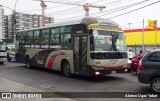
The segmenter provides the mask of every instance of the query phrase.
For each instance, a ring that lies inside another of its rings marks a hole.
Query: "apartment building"
[[[4,9],[2,8],[0,8],[0,39],[4,39],[5,37],[4,28],[5,30],[4,25]]]
[[[33,14],[28,14],[17,12],[16,12],[15,16],[15,20],[13,16],[14,15],[9,15],[8,18],[8,20],[5,20],[6,25],[8,22],[8,33],[5,33],[8,35],[5,35],[9,37],[7,38],[13,38],[14,36],[14,23],[16,20],[16,31],[27,29],[36,28],[41,27],[42,25],[41,15]],[[54,18],[48,17],[45,18],[45,22],[46,24],[50,23],[54,23]],[[7,29],[7,27],[4,28]]]

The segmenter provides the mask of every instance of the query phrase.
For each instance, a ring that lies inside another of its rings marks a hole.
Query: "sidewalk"
[[[2,93],[5,92],[5,93],[16,92],[20,93],[21,92],[37,92],[37,93],[41,92],[45,92],[45,91],[35,88],[19,83],[5,79],[6,78],[1,78],[0,76],[0,90],[1,94],[0,97],[2,97]],[[56,97],[58,97],[56,98],[41,98],[43,99],[39,98],[31,98],[33,99],[29,98],[10,98],[12,99],[8,98],[0,98],[0,101],[29,101],[27,100],[32,101],[75,101],[75,100],[68,98],[58,98],[59,97],[61,96],[51,94]]]

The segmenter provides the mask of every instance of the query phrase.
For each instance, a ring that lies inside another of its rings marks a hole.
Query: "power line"
[[[124,15],[138,10],[142,9],[155,4],[160,2],[160,1],[157,1],[155,2],[142,7],[132,10],[122,14],[108,18],[109,19],[110,19]]]
[[[72,9],[76,7],[70,8],[69,9],[64,9],[60,11],[58,10],[58,11],[50,12],[50,13],[46,13],[46,14],[50,14],[51,13],[52,14],[54,13],[55,14],[55,13],[60,13],[60,12],[63,12],[63,14],[67,11],[68,12],[74,13],[72,11],[70,11],[70,9],[74,10],[76,12],[78,13],[77,11],[83,11],[83,10],[76,10],[76,9]],[[108,4],[106,4],[106,5],[117,3],[121,4],[122,2],[121,2],[122,0],[115,0],[114,2],[108,3]],[[100,0],[91,3],[99,3],[100,1],[102,3],[105,5],[106,0],[105,2],[103,2]],[[123,0],[123,1],[133,1],[133,0]],[[116,2],[115,1],[116,1]],[[119,2],[120,2],[120,3]],[[63,12],[64,11],[64,12]]]
[[[45,14],[50,14],[51,13],[51,14],[55,13],[53,14],[65,11],[68,11],[73,12],[69,10],[71,9],[72,10],[77,10],[73,8],[78,8],[78,6],[74,7],[73,7],[61,10],[60,12],[59,10],[52,12],[51,12]],[[102,0],[99,0],[97,1],[91,3],[97,3],[101,1]],[[84,9],[80,10],[83,11],[83,10]],[[79,9],[78,11],[80,11]]]
[[[99,16],[108,15],[108,14],[117,13],[118,11],[126,10],[127,9],[144,3],[150,1],[150,0],[143,0],[144,1],[137,2],[133,4],[131,4],[117,8],[116,8],[109,11],[105,11],[103,13],[100,13],[100,15],[99,15],[98,18]],[[92,15],[94,15],[99,13],[96,13]],[[105,12],[107,12],[105,13]],[[105,14],[104,13],[105,13]],[[107,13],[107,14],[106,14]]]
[[[136,6],[142,3],[144,3],[144,1],[145,1],[146,3],[147,0],[143,0],[143,1],[137,2],[136,3],[127,5],[113,9],[104,11],[91,14],[91,15],[95,15],[99,14],[100,16],[105,15],[107,15],[103,13],[113,14],[111,13],[117,13],[119,11],[130,8],[131,7]],[[73,16],[73,11],[72,14]],[[59,15],[60,15],[60,14],[59,13]],[[63,14],[62,13],[62,15],[63,15]]]
[[[62,5],[51,7],[45,9],[52,9],[62,7],[67,5],[63,4]],[[23,10],[20,12],[26,11],[24,12],[28,11],[32,12],[33,11],[40,11],[42,9],[35,9],[31,10]],[[78,2],[86,1],[87,0],[82,0]]]
[[[159,2],[160,2],[160,1],[156,1],[158,2],[155,2],[145,6],[139,8],[125,13],[112,17],[108,18],[109,19],[113,18],[124,15],[130,13],[134,11],[140,10],[141,9],[155,4]],[[59,20],[63,19],[64,21],[64,19],[77,18],[81,18],[81,16],[73,16],[75,17],[63,18],[56,19]]]
[[[73,14],[74,12],[78,13],[80,13],[76,11],[78,10],[74,9],[74,11],[71,11],[67,10],[67,12],[60,13],[60,11],[57,12],[52,12],[52,15],[54,13],[55,15],[63,15],[69,12]],[[111,12],[111,10],[106,10],[101,12],[97,12],[93,14],[90,15],[105,13],[103,12]],[[122,8],[120,7],[121,8],[111,9],[114,10],[118,9],[118,10]],[[134,4],[135,6],[140,3],[139,1],[137,4]],[[129,0],[131,1],[133,0]],[[124,7],[126,7],[125,5]],[[111,3],[110,2],[110,4],[111,4]],[[130,5],[129,4],[129,6],[130,6]],[[127,5],[127,7],[128,7],[128,6]],[[65,11],[65,10],[64,9],[64,11]],[[82,10],[81,9],[81,11],[82,11]],[[47,12],[47,14],[48,14],[48,13]],[[59,14],[57,14],[57,13],[58,13]]]

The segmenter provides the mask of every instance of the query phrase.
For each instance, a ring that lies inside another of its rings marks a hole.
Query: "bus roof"
[[[94,17],[83,17],[85,18],[80,18],[68,20],[60,22],[55,23],[51,23],[43,27],[36,28],[32,29],[20,30],[17,32],[26,31],[39,29],[43,29],[47,28],[56,27],[68,25],[79,24],[86,24],[87,25],[97,23],[106,24],[110,24],[119,26],[117,23],[111,20],[102,18]]]

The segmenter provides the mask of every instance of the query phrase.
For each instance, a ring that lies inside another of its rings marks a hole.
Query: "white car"
[[[136,53],[134,53],[130,51],[127,52],[128,56],[128,68],[130,68],[131,61],[132,59],[135,54]]]

